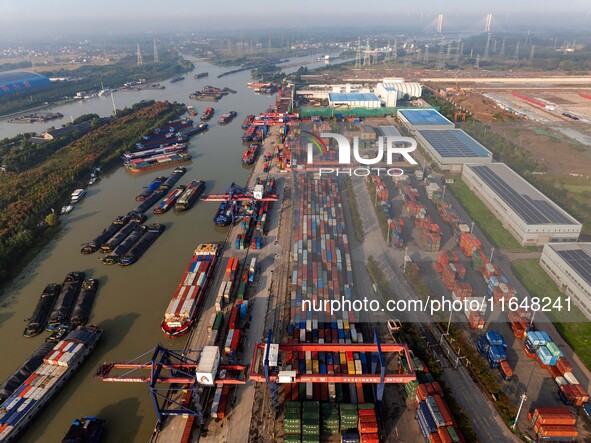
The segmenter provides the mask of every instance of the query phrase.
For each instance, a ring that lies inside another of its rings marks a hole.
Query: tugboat
[[[66,434],[62,440],[62,443],[99,443],[106,421],[93,416],[88,416],[86,417],[74,420]]]

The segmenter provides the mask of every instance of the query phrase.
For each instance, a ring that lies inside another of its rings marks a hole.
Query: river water
[[[90,321],[105,330],[104,339],[89,359],[38,417],[23,436],[23,442],[59,442],[74,418],[86,415],[97,415],[107,420],[107,442],[145,442],[149,439],[156,420],[147,384],[105,383],[94,378],[93,374],[101,362],[129,360],[150,350],[159,342],[173,349],[182,349],[186,340],[167,340],[159,328],[160,320],[197,243],[223,241],[227,228],[216,228],[211,221],[218,207],[215,203],[198,202],[187,212],[178,214],[173,211],[158,216],[149,212],[147,223],[158,221],[166,225],[166,230],[139,261],[131,267],[107,266],[98,261],[99,254],[84,256],[79,253],[81,244],[92,239],[116,217],[129,211],[138,204],[133,199],[154,177],[171,173],[173,168],[136,174],[129,173],[122,167],[117,167],[103,175],[97,183],[89,187],[87,197],[69,214],[62,217],[62,227],[59,233],[0,295],[0,380],[5,380],[43,341],[47,333],[29,339],[23,338],[24,319],[30,315],[45,285],[54,282],[61,283],[68,271],[85,271],[87,278],[99,279],[100,287]],[[179,183],[186,184],[197,178],[207,181],[207,193],[223,190],[233,181],[243,186],[250,172],[240,164],[243,151],[240,126],[246,114],[264,111],[274,102],[274,97],[257,95],[245,85],[250,79],[249,70],[217,79],[217,75],[232,68],[218,68],[203,61],[193,60],[195,64],[195,71],[185,74],[185,80],[175,83],[161,82],[165,90],[125,91],[115,92],[115,102],[119,109],[145,99],[176,101],[193,105],[201,113],[206,106],[213,106],[216,110],[208,131],[193,137],[190,147],[193,160],[185,165],[188,171]],[[0,122],[0,138],[10,137],[22,132],[41,132],[51,125],[56,127],[83,114],[94,113],[104,116],[112,114],[111,97],[98,97],[46,109],[64,114],[64,119],[46,123],[23,125]],[[199,102],[189,99],[189,94],[207,84],[234,89],[238,94],[230,94],[217,103]],[[232,109],[239,114],[228,126],[218,126],[217,118]],[[316,55],[290,60],[289,64],[299,62],[313,68],[324,64],[316,62]],[[194,80],[193,73],[209,71],[209,77]]]

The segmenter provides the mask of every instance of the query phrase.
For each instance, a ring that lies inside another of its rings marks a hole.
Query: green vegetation
[[[45,221],[49,227],[55,227],[59,225],[59,217],[57,213],[56,212],[52,212],[45,217]]]
[[[108,88],[117,88],[128,82],[144,79],[149,83],[172,77],[193,69],[192,63],[181,58],[175,51],[170,50],[160,53],[160,62],[156,64],[145,64],[141,66],[137,66],[135,58],[131,56],[109,65],[86,65],[74,70],[59,70],[43,72],[47,77],[63,77],[80,79],[62,82],[53,83],[51,87],[45,90],[22,92],[5,97],[0,100],[0,115],[9,114],[42,105],[46,102],[50,103],[72,97],[78,92],[85,91],[98,91],[102,88],[101,84]]]
[[[537,297],[549,297],[553,300],[561,300],[562,304],[562,311],[553,308],[547,315],[553,322],[556,328],[562,336],[569,344],[589,369],[591,366],[591,324],[583,313],[575,306],[574,301],[571,301],[571,308],[570,312],[565,311],[567,305],[565,294],[561,293],[555,283],[540,266],[538,260],[518,260],[511,263],[513,271],[526,288],[531,295]]]
[[[389,285],[389,281],[379,267],[373,256],[369,256],[366,265],[369,274],[371,279],[377,287],[379,291],[385,300],[389,300],[394,299],[394,294],[391,290]]]
[[[468,187],[460,178],[454,178],[454,183],[447,186],[462,206],[491,242],[501,249],[512,251],[522,251],[535,250],[535,248],[527,247],[522,247],[512,235],[503,227],[501,223],[486,206]]]
[[[122,110],[113,122],[100,127],[58,150],[47,160],[35,167],[22,172],[0,172],[0,205],[3,209],[0,213],[0,286],[10,278],[26,258],[30,258],[29,253],[48,237],[44,234],[45,216],[49,213],[55,211],[68,196],[74,186],[79,185],[79,180],[92,170],[99,162],[106,168],[118,161],[121,153],[132,147],[143,134],[184,112],[184,106],[163,102],[143,102],[130,109]]]
[[[350,177],[345,177],[345,189],[351,213],[353,226],[355,237],[359,242],[364,242],[364,235],[362,223],[355,194],[352,187],[352,182]]]

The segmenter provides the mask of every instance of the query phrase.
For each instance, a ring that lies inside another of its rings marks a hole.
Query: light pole
[[[452,318],[453,311],[450,307],[450,314],[447,327],[446,334],[447,335],[449,335],[449,331]]]
[[[444,200],[445,196],[446,188],[446,184],[444,184],[443,187],[442,197],[442,201]]]
[[[516,428],[519,416],[524,403],[527,399],[526,393],[524,391],[521,396],[521,400],[520,405],[517,412],[514,423],[512,426],[512,430]]]
[[[472,235],[474,226],[475,225],[474,221],[471,222],[471,227],[470,232]]]
[[[490,256],[489,261],[490,262],[492,263],[494,251],[495,251],[495,247],[493,245],[491,248],[491,252]]]

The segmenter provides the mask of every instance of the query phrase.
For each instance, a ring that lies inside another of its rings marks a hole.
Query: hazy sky
[[[0,0],[0,38],[21,38],[28,35],[49,37],[77,33],[115,32],[122,34],[145,31],[161,32],[226,30],[234,28],[245,29],[271,28],[328,27],[357,27],[386,26],[395,28],[397,21],[407,23],[411,17],[419,25],[428,25],[437,13],[444,13],[444,26],[467,29],[471,25],[476,26],[479,19],[472,17],[471,22],[463,15],[481,16],[484,24],[484,15],[489,12],[493,13],[493,29],[496,23],[497,29],[521,23],[525,26],[539,26],[546,21],[551,25],[575,23],[579,26],[591,25],[591,2],[587,0],[496,0],[489,2],[478,0],[420,0],[416,1],[384,0],[341,0],[337,1],[307,0],[281,1],[265,0],[217,0],[211,1],[191,0]]]

